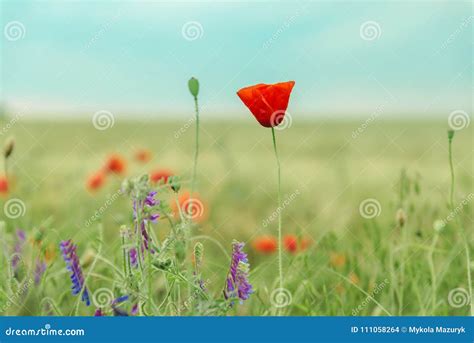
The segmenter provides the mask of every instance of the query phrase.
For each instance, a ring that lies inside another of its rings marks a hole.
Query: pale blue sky
[[[158,116],[188,115],[193,102],[186,88],[187,78],[195,75],[201,82],[201,101],[210,116],[246,115],[235,93],[240,87],[261,82],[268,83],[290,80],[297,81],[288,111],[308,116],[365,116],[381,107],[387,117],[400,114],[430,117],[461,109],[471,113],[472,87],[472,6],[470,2],[443,1],[391,2],[358,1],[346,2],[327,1],[249,2],[168,2],[86,1],[18,1],[2,1],[1,79],[2,99],[12,109],[23,108],[28,116],[39,112],[66,116],[88,114],[103,109],[121,113],[154,113]],[[376,22],[380,26],[379,36],[373,40],[364,40],[360,32],[361,25],[368,21]],[[202,28],[202,34],[197,40],[187,40],[182,34],[183,24],[197,21]],[[7,39],[6,26],[13,21],[19,21],[24,27],[24,36],[17,40]]]

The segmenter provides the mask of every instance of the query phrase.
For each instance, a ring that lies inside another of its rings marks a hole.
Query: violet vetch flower
[[[114,299],[111,305],[114,315],[115,316],[128,316],[128,313],[124,310],[117,307],[117,305],[129,299],[129,296],[127,295]]]
[[[151,191],[146,195],[145,200],[135,199],[133,203],[133,208],[134,212],[133,215],[135,222],[140,218],[140,223],[136,222],[136,233],[138,226],[143,239],[142,250],[147,250],[154,254],[154,250],[150,248],[151,239],[146,229],[146,225],[148,221],[151,222],[156,223],[160,215],[156,213],[151,213],[154,207],[159,204],[159,200],[155,199],[156,191]]]
[[[248,280],[249,266],[247,255],[243,250],[245,244],[234,240],[232,244],[233,248],[230,269],[228,274],[224,291],[224,296],[226,299],[238,297],[242,302],[247,299],[253,291],[252,286]]]
[[[87,288],[85,287],[83,273],[77,255],[77,246],[70,240],[60,242],[60,247],[62,254],[67,266],[67,269],[71,272],[70,277],[72,284],[72,295],[78,295],[82,292],[82,299],[88,307],[90,304],[90,300]]]
[[[40,282],[43,275],[46,270],[46,263],[43,261],[39,259],[36,262],[34,277],[34,281],[37,286]]]
[[[151,209],[152,208],[158,205],[159,205],[159,200],[158,200],[154,198],[157,193],[156,191],[150,191],[144,201],[145,207],[144,211],[145,216],[145,220],[148,220],[154,223],[156,223],[157,219],[159,218],[159,214],[148,213]]]
[[[16,243],[14,249],[14,255],[11,261],[12,267],[16,272],[16,270],[20,261],[24,243],[26,239],[26,236],[25,231],[21,230],[22,229],[17,229],[16,232],[17,240],[16,238]]]
[[[113,300],[110,304],[112,311],[115,316],[128,316],[128,313],[124,310],[119,308],[117,305],[128,300],[129,299],[129,295],[124,295]],[[106,311],[105,313],[104,308],[97,308],[95,312],[94,316],[106,316]]]
[[[138,266],[137,253],[137,249],[135,248],[131,248],[129,251],[130,262],[132,267],[136,268]]]
[[[131,311],[131,315],[134,316],[138,315],[138,303],[135,303],[132,307]]]

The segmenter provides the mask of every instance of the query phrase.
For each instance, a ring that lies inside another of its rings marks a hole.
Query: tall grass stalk
[[[474,302],[472,288],[472,282],[470,266],[470,258],[469,247],[467,241],[467,237],[465,231],[461,222],[458,215],[456,215],[456,220],[459,226],[461,234],[461,238],[464,244],[466,256],[468,288],[470,303],[470,312],[471,316],[474,316]],[[448,134],[449,163],[451,176],[450,199],[450,209],[453,214],[455,214],[454,199],[455,175],[454,170],[452,148],[452,143],[454,135],[454,131],[449,129]]]

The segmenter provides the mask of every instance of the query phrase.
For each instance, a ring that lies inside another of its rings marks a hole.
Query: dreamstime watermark
[[[185,201],[181,204],[181,208],[183,212],[183,216],[187,219],[191,220],[192,219],[200,218],[204,213],[204,204],[198,199],[190,198]]]
[[[95,221],[100,219],[103,214],[115,201],[117,199],[122,195],[122,191],[120,189],[114,193],[106,200],[102,206],[98,208],[90,218],[86,220],[85,224],[84,224],[86,228],[90,227]]]
[[[448,118],[448,124],[450,128],[456,131],[461,130],[468,127],[470,123],[470,118],[466,111],[460,110],[456,110],[452,112],[451,112]]]
[[[114,297],[113,293],[110,289],[106,288],[100,288],[95,291],[94,292],[92,296],[92,301],[94,305],[98,308],[100,308],[108,306],[112,304]]]
[[[19,21],[10,21],[5,25],[4,30],[4,34],[5,38],[9,41],[16,41],[24,38],[26,34],[26,29],[24,25]]]
[[[195,289],[190,296],[185,299],[181,307],[178,308],[178,314],[182,312],[182,311],[186,311],[198,298],[201,293],[198,289]],[[205,289],[207,289],[208,285],[212,282],[208,279],[199,284],[200,289],[204,292]]]
[[[262,48],[266,49],[272,45],[294,22],[301,14],[303,10],[307,8],[305,7],[298,9],[295,13],[288,17],[278,29],[274,32],[272,36],[263,43]]]
[[[270,120],[271,126],[280,131],[291,127],[292,123],[292,117],[290,113],[286,111],[280,110],[273,112],[270,118]]]
[[[438,225],[442,228],[446,226],[448,222],[452,221],[458,215],[462,212],[464,207],[468,205],[474,198],[474,193],[470,193],[447,215],[445,219],[441,220],[439,224]]]
[[[359,206],[359,212],[362,217],[368,219],[372,219],[380,215],[382,210],[380,202],[376,199],[372,198],[369,198],[362,201]]]
[[[92,122],[94,127],[98,130],[103,131],[113,127],[115,123],[115,119],[114,115],[110,111],[104,110],[100,110],[95,113],[92,118]]]
[[[360,25],[359,31],[360,37],[364,40],[368,41],[372,41],[377,39],[381,37],[382,31],[379,23],[375,21],[366,21]]]
[[[18,112],[0,129],[0,136],[2,136],[8,133],[8,132],[24,115],[24,113],[22,112]]]
[[[45,324],[44,328],[34,329],[17,329],[10,327],[5,330],[5,335],[8,336],[85,336],[85,329],[52,329],[50,324]]]
[[[108,21],[101,25],[100,29],[94,34],[84,47],[82,51],[83,53],[89,49],[92,46],[104,35],[108,32],[114,23],[118,21],[118,20],[122,15],[121,9],[119,9],[116,14],[112,17],[112,19]]]
[[[9,200],[4,204],[4,212],[5,216],[11,219],[16,219],[25,215],[26,213],[26,206],[24,202],[20,199],[16,198],[13,198]]]
[[[455,288],[450,291],[448,295],[448,302],[450,306],[456,308],[460,308],[466,306],[470,303],[470,297],[469,293],[466,289],[459,287],[460,288]]]
[[[355,139],[359,137],[359,135],[363,133],[366,129],[379,115],[383,113],[384,109],[385,109],[386,103],[384,103],[380,105],[372,112],[371,116],[366,119],[365,122],[360,125],[357,129],[352,132],[352,138]]]
[[[200,22],[196,21],[189,21],[184,24],[181,31],[183,38],[184,38],[189,41],[193,41],[199,39],[204,35],[204,31],[203,27]]]
[[[473,20],[474,18],[473,14],[464,19],[460,24],[449,36],[437,51],[437,54],[442,53],[440,52],[444,50],[454,41],[469,25]]]
[[[0,307],[0,313],[4,313],[5,312],[18,300],[24,299],[26,294],[27,293],[29,288],[33,285],[34,282],[32,278],[30,278],[21,286],[19,288],[6,302],[6,303],[1,306]]]
[[[174,137],[175,139],[179,139],[183,133],[184,134],[187,131],[192,124],[196,121],[196,117],[194,116],[193,116],[182,126],[176,131],[174,133]]]
[[[266,227],[273,221],[278,217],[279,213],[283,211],[286,207],[290,205],[300,193],[299,189],[296,189],[295,191],[285,198],[281,205],[275,210],[271,213],[271,215],[262,221],[262,227]]]
[[[372,291],[370,295],[366,296],[366,297],[357,307],[352,310],[352,314],[353,316],[357,316],[359,312],[363,310],[372,302],[374,297],[384,289],[389,283],[388,279],[387,278],[382,282],[378,284],[377,284],[373,291]]]
[[[288,289],[284,288],[277,288],[272,291],[272,292],[270,296],[270,302],[274,307],[278,308],[282,308],[288,306],[292,303],[292,295],[290,291]]]

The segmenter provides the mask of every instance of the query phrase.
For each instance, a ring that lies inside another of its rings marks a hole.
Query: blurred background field
[[[446,122],[374,121],[354,139],[353,133],[363,123],[338,121],[299,122],[294,115],[292,127],[276,132],[282,162],[283,200],[295,194],[283,211],[283,233],[310,239],[312,243],[306,251],[294,254],[284,251],[284,275],[293,298],[288,314],[313,315],[349,315],[367,297],[358,287],[369,293],[383,281],[384,288],[376,298],[392,314],[412,315],[429,314],[469,314],[468,305],[457,308],[448,305],[448,292],[458,287],[467,288],[467,265],[458,228],[450,221],[440,237],[434,257],[438,284],[436,310],[431,309],[430,276],[427,256],[434,234],[433,223],[449,215],[448,200],[450,182]],[[56,247],[60,240],[75,237],[82,260],[93,250],[91,244],[98,236],[98,224],[103,223],[104,234],[103,255],[121,266],[120,227],[131,220],[131,202],[126,196],[114,197],[124,178],[141,175],[156,169],[168,169],[183,177],[183,192],[188,189],[193,157],[194,127],[182,130],[187,121],[121,121],[105,131],[96,130],[91,122],[72,122],[21,122],[8,132],[16,137],[16,148],[9,166],[13,183],[9,198],[20,198],[26,204],[26,215],[17,219],[6,218],[9,248],[13,246],[14,229],[23,228],[30,237],[42,231],[46,240]],[[276,254],[266,255],[254,250],[253,243],[258,236],[276,234],[276,220],[263,223],[276,209],[276,171],[269,130],[254,125],[252,117],[247,122],[203,120],[197,189],[203,202],[206,219],[193,232],[205,246],[204,277],[209,279],[209,289],[219,297],[229,261],[215,240],[230,253],[230,243],[234,238],[247,243],[256,294],[236,313],[256,315],[270,314],[269,298],[277,271]],[[460,130],[454,138],[454,164],[456,172],[456,205],[472,192],[472,130]],[[72,301],[62,259],[57,255],[47,270],[47,283],[29,297],[27,305],[35,315],[41,313],[37,296],[54,296],[58,289],[64,291],[62,308],[66,313]],[[103,188],[92,193],[86,189],[86,179],[104,164],[107,157],[114,152],[126,158],[126,175],[110,177]],[[370,197],[380,202],[380,215],[372,219],[362,218],[359,209],[361,202]],[[469,234],[469,246],[472,251],[472,202],[468,202],[460,216]],[[404,169],[409,183],[406,198],[400,206],[400,176]],[[163,217],[154,227],[155,234],[162,239],[170,229]],[[407,213],[407,225],[402,229],[397,227],[396,212],[401,206]],[[150,149],[153,158],[145,163],[135,160],[136,151]],[[358,315],[385,313],[370,301]],[[92,290],[108,283],[97,276],[87,283]],[[109,266],[99,263],[96,273],[113,278]],[[111,197],[111,202],[97,220],[86,223]],[[161,190],[158,195],[160,199],[173,201],[168,190]],[[163,295],[156,278],[157,298]],[[93,310],[84,308],[80,313],[86,314]],[[29,314],[24,308],[19,313]]]

